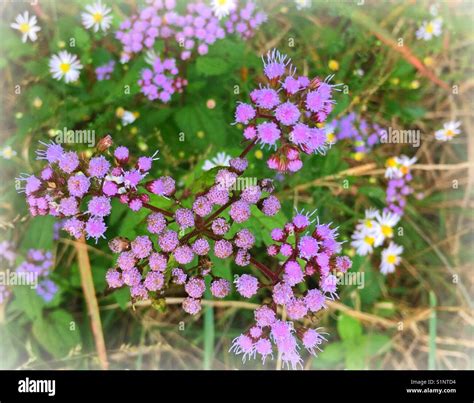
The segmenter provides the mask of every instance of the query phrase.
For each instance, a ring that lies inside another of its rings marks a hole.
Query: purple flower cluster
[[[132,55],[140,52],[144,49],[151,49],[157,38],[165,39],[171,38],[174,33],[173,25],[178,16],[175,10],[176,3],[175,0],[157,0],[153,1],[147,1],[150,5],[140,10],[139,14],[135,15],[121,23],[119,29],[116,33],[116,38],[122,43],[123,47],[121,61],[126,62],[130,59]]]
[[[251,103],[239,103],[235,112],[235,123],[241,124],[245,126],[243,134],[246,140],[277,150],[267,161],[269,168],[282,172],[295,172],[301,169],[303,164],[299,154],[324,154],[328,146],[325,131],[317,126],[326,120],[333,107],[332,93],[336,88],[328,82],[331,77],[325,80],[317,78],[311,80],[304,76],[296,76],[296,70],[291,64],[291,60],[274,48],[263,58],[264,72],[267,79],[267,84],[254,90],[250,94]]]
[[[78,240],[85,232],[87,237],[97,240],[104,236],[107,227],[104,220],[111,212],[111,200],[114,196],[122,203],[127,204],[132,210],[137,211],[149,200],[148,194],[140,191],[140,186],[151,168],[154,157],[139,157],[134,165],[129,163],[129,150],[125,147],[117,147],[113,154],[114,158],[112,163],[102,155],[86,158],[72,151],[66,151],[59,143],[44,144],[46,148],[37,152],[39,158],[48,162],[39,175],[24,175],[18,179],[24,183],[24,190],[31,215],[51,215],[59,218],[63,221],[62,229]],[[98,150],[102,151],[111,146],[112,142],[110,136],[106,136],[98,145]]]
[[[30,249],[27,254],[26,260],[17,267],[16,271],[18,274],[31,275],[38,281],[36,289],[36,293],[46,302],[50,302],[54,297],[58,290],[58,286],[49,278],[54,262],[53,257],[51,252],[42,250]]]
[[[236,9],[231,12],[227,21],[224,23],[227,33],[232,34],[236,34],[244,39],[252,38],[258,28],[267,18],[266,14],[261,11],[257,11],[255,4],[251,1],[248,1],[240,10]]]
[[[336,141],[349,140],[353,143],[353,158],[360,161],[366,154],[372,150],[375,145],[379,144],[384,133],[384,131],[379,125],[369,123],[364,119],[353,112],[337,120],[334,120],[326,126],[325,130],[330,142],[335,143]]]
[[[206,177],[201,189],[183,188],[170,176],[149,177],[155,156],[135,158],[126,147],[120,146],[113,149],[110,135],[100,141],[92,157],[65,150],[60,144],[51,143],[38,153],[38,158],[48,161],[39,174],[21,177],[31,215],[54,215],[63,222],[62,228],[74,237],[105,238],[106,219],[111,213],[113,197],[134,211],[147,208],[150,212],[146,219],[147,233],[132,240],[119,237],[111,239],[108,246],[117,256],[116,263],[105,275],[110,288],[129,287],[132,300],[160,300],[169,287],[182,286],[185,297],[181,308],[193,316],[201,312],[201,301],[207,287],[214,298],[226,298],[232,290],[231,282],[214,274],[213,259],[231,259],[244,272],[234,278],[235,291],[244,298],[253,298],[262,288],[271,293],[271,301],[255,310],[255,325],[234,340],[231,350],[247,359],[259,355],[264,362],[277,349],[287,367],[295,368],[301,365],[300,346],[315,355],[325,338],[320,330],[300,326],[297,322],[312,316],[325,307],[327,300],[337,298],[337,275],[350,269],[352,263],[348,257],[339,255],[342,249],[336,229],[318,222],[312,230],[311,214],[297,213],[290,223],[271,231],[272,244],[267,247],[267,254],[274,264],[268,266],[252,257],[251,250],[256,242],[255,234],[244,225],[255,213],[274,217],[282,209],[270,179],[261,179],[249,184],[241,178],[248,166],[246,155],[257,144],[268,145],[276,150],[268,161],[268,166],[281,172],[299,170],[302,166],[300,154],[324,153],[328,145],[326,133],[320,127],[332,110],[334,86],[323,80],[297,76],[287,57],[273,49],[264,60],[264,73],[269,83],[251,92],[251,103],[237,105],[236,122],[245,126],[244,135],[249,143],[239,156],[231,159],[228,167],[215,168],[213,179]],[[131,53],[138,53],[143,46],[151,47],[155,38],[172,38],[181,33],[196,43],[188,46],[190,51],[206,43],[207,39],[198,37],[209,31],[209,26],[215,18],[203,3],[191,3],[187,8],[190,18],[176,14],[173,1],[156,0],[122,28],[122,40],[127,42]],[[153,59],[153,69],[143,70],[141,85],[147,95],[166,102],[174,91],[178,91],[176,80],[177,71],[174,59]],[[45,280],[38,291],[46,298],[54,293],[54,284]],[[150,201],[157,196],[167,199],[166,209],[153,205]],[[250,27],[254,10],[251,6],[241,17]],[[308,290],[303,284],[309,279],[318,286]],[[288,320],[279,318],[279,308],[285,310]],[[248,270],[250,265],[258,272],[258,276]],[[285,262],[278,266],[276,255]]]
[[[386,197],[387,209],[392,212],[400,216],[403,216],[408,196],[413,193],[413,188],[409,185],[413,178],[412,175],[409,171],[408,173],[399,178],[393,178],[388,181],[386,192]]]
[[[257,11],[253,2],[249,1],[240,9],[233,9],[224,28],[219,20],[214,14],[212,8],[200,0],[188,3],[184,13],[180,14],[176,7],[176,0],[150,0],[149,5],[130,18],[122,22],[116,34],[116,38],[122,43],[123,47],[121,62],[128,62],[133,55],[146,50],[153,56],[151,62],[153,69],[146,69],[142,71],[139,83],[144,94],[151,100],[158,100],[167,103],[173,93],[180,92],[187,83],[186,79],[178,75],[181,68],[177,66],[176,59],[186,61],[197,55],[206,55],[210,45],[225,37],[226,33],[236,33],[246,39],[250,38],[258,27],[265,21],[266,17],[263,13]],[[154,55],[153,48],[158,40],[162,41],[163,49],[160,56]]]
[[[280,201],[270,193],[274,190],[267,178],[243,189],[235,185],[247,166],[247,162],[244,158],[239,157],[231,160],[229,168],[222,168],[215,173],[214,184],[199,193],[184,208],[180,201],[172,212],[149,207],[152,211],[147,218],[147,228],[152,236],[140,236],[131,242],[121,238],[112,240],[109,244],[111,250],[118,254],[116,267],[109,270],[106,280],[111,288],[126,286],[130,287],[131,296],[135,299],[155,298],[170,284],[183,285],[187,296],[183,303],[183,310],[191,314],[197,314],[201,309],[200,301],[206,289],[205,277],[210,276],[210,291],[215,298],[223,298],[228,295],[232,286],[227,280],[213,276],[210,252],[220,259],[232,258],[238,266],[247,266],[253,262],[249,251],[255,243],[255,237],[251,231],[245,228],[239,230],[232,236],[228,236],[232,223],[242,223],[250,219],[252,207],[261,210],[266,216],[274,216],[280,210]],[[178,201],[176,183],[171,177],[163,176],[146,183],[145,187],[151,193]],[[237,291],[243,296],[248,298],[256,294],[260,286],[257,278],[248,274],[244,274],[235,281]],[[221,216],[227,209],[229,218]]]
[[[167,103],[175,92],[182,93],[184,85],[187,85],[187,80],[179,77],[175,59],[170,58],[162,61],[159,57],[155,57],[152,62],[152,69],[147,68],[141,71],[141,77],[138,82],[141,88],[142,93],[150,100],[154,100],[158,99],[165,103]]]
[[[131,56],[144,50],[153,48],[157,40],[162,39],[169,46],[178,52],[180,60],[188,60],[195,50],[200,56],[208,53],[208,46],[225,37],[226,33],[236,33],[247,39],[251,37],[255,31],[266,19],[265,14],[257,11],[254,3],[250,1],[240,8],[232,10],[225,25],[225,29],[221,26],[218,18],[214,15],[211,7],[199,0],[187,4],[185,12],[181,15],[176,8],[176,0],[148,0],[149,5],[141,10],[138,14],[122,22],[116,34],[116,38],[123,44],[122,62],[130,60]]]
[[[112,60],[107,63],[96,68],[95,70],[96,76],[98,81],[101,81],[110,79],[112,73],[113,73],[115,66],[115,62],[116,61]]]
[[[341,242],[337,241],[337,231],[326,224],[318,224],[310,231],[310,216],[300,213],[282,228],[275,228],[270,234],[275,243],[268,246],[268,254],[272,256],[281,255],[286,258],[272,283],[272,302],[255,310],[255,325],[234,340],[231,350],[238,354],[242,354],[244,361],[248,358],[255,358],[258,353],[264,363],[268,356],[273,356],[273,345],[277,348],[284,363],[294,369],[301,365],[300,344],[312,354],[316,353],[325,338],[319,329],[310,329],[298,326],[296,322],[313,315],[326,307],[326,300],[337,298],[337,273],[343,273],[350,269],[352,262],[347,256],[339,256],[341,249]],[[318,287],[302,292],[299,286],[308,278],[312,278],[318,283]],[[278,319],[277,310],[278,305],[285,308],[289,321]]]

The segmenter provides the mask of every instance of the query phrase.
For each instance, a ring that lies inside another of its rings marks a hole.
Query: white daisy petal
[[[99,1],[91,5],[90,4],[85,7],[86,12],[81,13],[82,23],[87,30],[92,28],[94,32],[98,32],[100,28],[104,33],[111,26],[112,18],[110,14],[112,10],[108,7],[102,4],[100,0]]]
[[[50,71],[54,79],[60,80],[63,78],[66,83],[75,82],[79,77],[80,71],[83,67],[80,62],[76,55],[71,54],[66,51],[62,51],[57,55],[53,55],[49,62]]]
[[[41,28],[35,24],[37,24],[37,19],[34,15],[30,17],[27,10],[23,14],[19,14],[15,19],[15,22],[10,24],[11,28],[18,30],[22,35],[22,42],[25,43],[29,38],[32,42],[36,41],[37,37],[37,32],[41,30]]]

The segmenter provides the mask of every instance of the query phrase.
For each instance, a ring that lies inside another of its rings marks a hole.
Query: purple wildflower
[[[214,247],[214,251],[215,255],[219,258],[224,259],[228,257],[232,254],[233,250],[232,245],[229,241],[225,240],[219,240],[217,242],[216,240]]]
[[[259,286],[258,279],[253,276],[246,274],[236,277],[235,281],[237,291],[244,297],[249,298],[256,294]]]
[[[213,296],[217,298],[224,298],[230,293],[231,287],[230,283],[226,280],[221,278],[214,280],[211,284],[210,289]]]

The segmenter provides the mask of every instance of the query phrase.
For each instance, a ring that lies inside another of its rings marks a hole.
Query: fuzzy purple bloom
[[[210,288],[212,295],[217,298],[224,298],[230,293],[231,289],[231,287],[230,282],[224,279],[220,278],[213,281],[212,282]]]
[[[236,277],[235,281],[237,291],[244,297],[249,298],[256,294],[258,290],[259,286],[258,280],[256,277],[246,274]]]

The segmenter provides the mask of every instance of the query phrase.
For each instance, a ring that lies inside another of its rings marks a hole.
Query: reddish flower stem
[[[278,282],[278,274],[273,272],[272,270],[262,263],[258,261],[254,258],[250,256],[250,263],[251,263],[257,268],[268,278],[275,284]]]
[[[143,203],[143,206],[155,212],[158,212],[168,217],[174,217],[173,213],[172,213],[168,211],[154,206],[148,203]]]
[[[252,142],[247,145],[247,146],[242,152],[239,156],[239,158],[244,158],[251,150],[255,145],[257,140],[257,138],[255,138]]]
[[[205,226],[215,219],[215,218],[229,207],[237,199],[234,197],[232,197],[227,203],[222,206],[217,210],[210,216],[205,220],[204,225]]]

